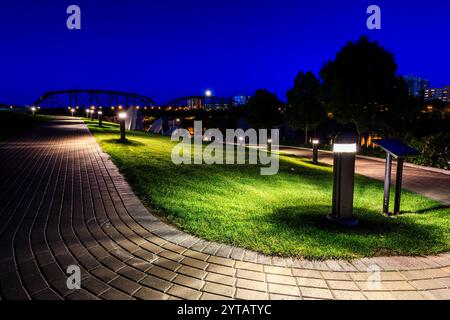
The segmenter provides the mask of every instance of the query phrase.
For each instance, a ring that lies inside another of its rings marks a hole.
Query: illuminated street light
[[[70,111],[73,118],[75,111],[75,109],[71,108]]]
[[[272,141],[273,140],[269,138],[267,142],[268,142],[268,152],[271,152]]]
[[[32,114],[34,117],[37,110],[37,108],[33,106],[34,107],[31,107]]]
[[[102,111],[98,111],[98,115],[99,127],[102,127],[102,117],[103,113]]]
[[[211,90],[207,90],[205,93],[206,98],[207,97],[211,97],[212,95],[212,91]]]
[[[330,220],[346,226],[355,226],[359,223],[353,216],[354,181],[355,171],[355,161],[357,148],[356,141],[356,136],[352,133],[341,133],[336,138],[333,147],[334,162],[333,171],[333,193],[332,212],[329,218]]]
[[[119,118],[120,130],[120,142],[126,142],[125,125],[125,121],[127,117],[126,113],[124,112],[122,112],[118,114]]]
[[[318,146],[320,141],[318,139],[314,139],[312,140],[313,148],[313,164],[318,164]]]

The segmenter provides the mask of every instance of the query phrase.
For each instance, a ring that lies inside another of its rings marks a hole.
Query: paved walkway
[[[450,173],[443,170],[422,167],[405,163],[403,177],[403,188],[423,195],[440,202],[446,205],[450,205]],[[358,156],[356,162],[356,173],[384,182],[385,166],[385,161],[382,159]],[[280,147],[281,152],[301,157],[312,158],[312,150],[302,148]],[[323,151],[319,151],[319,162],[329,164],[333,164],[333,156],[331,152]],[[393,161],[392,180],[393,186],[395,186],[396,170],[396,161]]]
[[[0,147],[0,299],[224,299],[228,298],[243,299],[450,299],[450,253],[431,257],[401,257],[362,259],[350,261],[338,260],[319,261],[273,258],[237,248],[205,241],[182,232],[160,221],[150,213],[135,196],[107,155],[103,153],[82,122],[72,118],[60,118]],[[67,276],[65,272],[70,265],[79,265],[82,271],[81,290],[69,290],[66,285]]]

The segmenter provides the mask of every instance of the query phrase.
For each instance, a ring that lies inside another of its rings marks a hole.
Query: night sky
[[[217,96],[250,95],[258,88],[267,88],[283,99],[296,74],[301,70],[318,72],[325,61],[334,57],[336,53],[347,41],[356,40],[363,34],[377,40],[396,56],[400,74],[411,73],[430,79],[432,86],[450,85],[449,41],[450,29],[450,1],[446,0],[369,0],[277,0],[273,1],[263,0],[125,0],[13,0],[0,3],[0,102],[10,104],[31,104],[45,91],[68,89],[106,89],[126,91],[150,96],[161,104],[179,96],[203,94],[206,89],[211,89]],[[366,7],[372,4],[378,4],[382,10],[382,31],[369,31],[366,27]],[[82,31],[73,31],[66,29],[66,8],[72,4],[80,5],[82,12]]]

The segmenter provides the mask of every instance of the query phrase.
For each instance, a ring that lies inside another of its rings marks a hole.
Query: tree
[[[246,111],[246,116],[247,120],[252,127],[256,129],[270,129],[274,126],[282,123],[282,119],[280,111],[281,105],[282,107],[282,102],[278,99],[276,95],[271,93],[265,89],[258,89],[255,93],[249,100]]]
[[[396,76],[397,66],[393,55],[387,51],[376,42],[370,42],[367,37],[363,36],[355,43],[349,42],[336,56],[335,60],[327,63],[320,72],[323,83],[323,97],[329,110],[338,122],[345,123],[353,123],[360,133],[380,129],[387,123],[383,122],[390,117],[398,117],[398,113],[405,106],[404,99],[408,99],[407,88],[402,81]]]
[[[320,100],[320,82],[312,72],[308,72],[306,73],[300,72],[294,80],[294,86],[286,93],[288,104],[285,113],[285,119],[292,128],[305,130],[305,143],[308,143],[308,131],[318,126],[326,117],[326,112]]]

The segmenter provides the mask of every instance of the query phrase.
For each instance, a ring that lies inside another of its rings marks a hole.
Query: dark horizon
[[[3,42],[0,88],[0,103],[24,105],[32,103],[47,91],[71,89],[103,89],[125,91],[149,96],[160,104],[181,96],[201,95],[208,89],[218,96],[251,95],[257,88],[266,88],[283,100],[298,72],[311,70],[317,73],[325,62],[333,58],[342,46],[364,35],[378,42],[395,55],[399,74],[413,74],[430,80],[432,88],[450,85],[450,65],[446,63],[449,46],[447,39],[449,29],[446,25],[450,10],[450,3],[437,0],[421,1],[362,1],[280,1],[244,1],[238,4],[220,0],[213,3],[197,0],[189,2],[175,0],[144,2],[135,0],[110,2],[101,0],[94,3],[85,0],[71,1],[42,1],[20,0],[3,4],[0,13],[0,32]],[[72,4],[80,5],[82,12],[82,30],[73,31],[66,29],[66,8]],[[382,8],[382,30],[371,31],[366,28],[366,8],[373,3]]]

